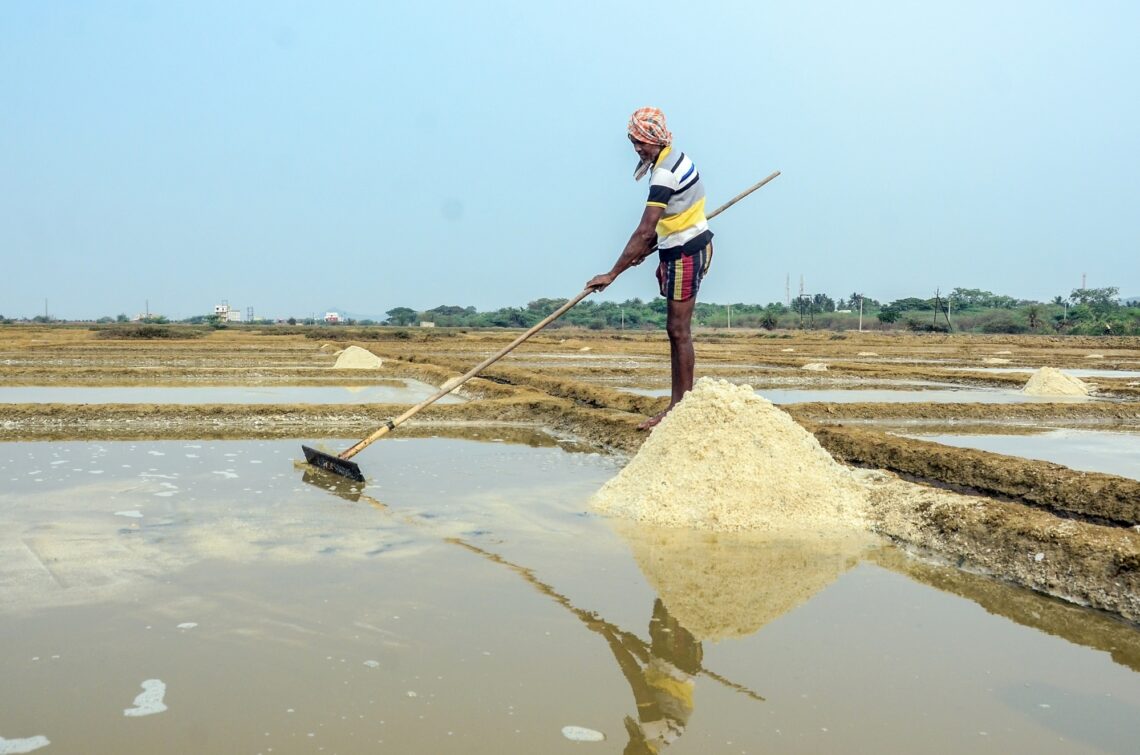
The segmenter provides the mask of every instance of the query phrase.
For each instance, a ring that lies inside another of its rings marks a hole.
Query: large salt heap
[[[1040,396],[1089,396],[1089,387],[1084,382],[1053,367],[1040,367],[1030,378],[1021,391],[1026,394]]]
[[[755,394],[750,386],[736,386],[727,382],[703,377],[678,405],[658,425],[629,464],[595,494],[591,504],[600,512],[654,524],[720,531],[756,530],[775,531],[843,531],[865,526],[866,499],[862,488],[848,469],[834,461],[813,436],[767,400]]]

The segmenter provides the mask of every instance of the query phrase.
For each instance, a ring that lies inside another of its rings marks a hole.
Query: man
[[[637,180],[651,169],[648,200],[639,223],[610,272],[594,276],[585,287],[601,292],[629,267],[639,264],[656,249],[660,255],[657,273],[661,295],[667,299],[667,331],[670,344],[671,370],[671,400],[664,411],[640,424],[639,429],[647,430],[657,425],[692,387],[695,357],[691,334],[691,322],[699,286],[713,258],[712,237],[705,214],[705,190],[695,165],[685,154],[673,148],[671,134],[667,128],[664,114],[658,108],[646,107],[634,112],[628,124],[629,138],[640,160],[635,176]]]

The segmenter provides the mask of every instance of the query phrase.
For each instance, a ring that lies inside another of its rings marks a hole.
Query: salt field
[[[10,442],[0,445],[0,677],[0,738],[48,752],[579,752],[668,751],[675,752],[1131,752],[1140,730],[1140,635],[1114,619],[996,582],[909,558],[876,538],[773,538],[754,533],[702,534],[603,518],[586,502],[620,468],[620,461],[595,454],[497,442],[491,432],[485,442],[437,438],[387,439],[357,458],[371,478],[361,489],[295,465],[301,441]],[[340,449],[351,439],[302,440]]]
[[[1140,434],[1134,433],[1068,429],[1057,429],[1027,434],[976,434],[962,435],[950,434],[910,435],[906,436],[959,447],[970,448],[1060,464],[1079,470],[1117,475],[1140,480]]]
[[[812,402],[853,403],[871,402],[876,403],[959,403],[1000,404],[1040,401],[1082,400],[1078,398],[1059,399],[1055,397],[1036,397],[1013,390],[978,388],[937,388],[908,390],[866,389],[763,388],[756,390],[757,394],[776,404],[791,404]],[[658,389],[629,388],[625,391],[646,396],[669,396],[668,388]]]
[[[402,385],[314,386],[167,386],[159,387],[137,386],[16,386],[0,387],[0,403],[121,404],[174,404],[187,405],[212,404],[323,404],[416,403],[436,393],[439,388],[416,380],[404,380]],[[454,395],[446,395],[439,403],[458,403],[464,400]]]

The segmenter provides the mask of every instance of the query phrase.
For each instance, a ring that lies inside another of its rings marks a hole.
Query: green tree
[[[418,313],[414,310],[407,307],[396,307],[386,312],[388,319],[385,324],[400,326],[406,326],[415,324],[419,318]]]
[[[1107,287],[1103,288],[1088,288],[1074,289],[1069,298],[1074,304],[1088,306],[1095,315],[1103,317],[1120,307],[1119,298],[1119,289],[1115,287]]]
[[[900,312],[916,310],[933,310],[934,306],[932,300],[926,300],[913,297],[907,297],[890,303],[887,308]]]
[[[902,313],[897,309],[893,308],[893,306],[888,306],[880,309],[876,316],[879,321],[884,324],[888,324],[896,322]]]
[[[819,312],[831,312],[835,310],[835,303],[830,297],[825,294],[815,294],[812,298],[811,303],[815,310]]]

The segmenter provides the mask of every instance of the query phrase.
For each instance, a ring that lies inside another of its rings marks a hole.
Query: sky
[[[742,2],[395,2],[6,0],[0,14],[0,316],[84,319],[148,312],[178,319],[211,312],[222,301],[258,317],[305,317],[330,311],[373,319],[396,307],[474,306],[481,311],[576,295],[591,276],[609,270],[641,215],[648,186],[631,178],[637,160],[624,131],[631,111],[648,104],[664,109],[677,147],[693,158],[706,185],[710,210],[777,169],[781,176],[713,221],[716,254],[699,299],[715,303],[767,303],[803,292],[842,297],[856,291],[883,301],[965,287],[1030,299],[1050,299],[1086,284],[1140,295],[1140,2],[1116,1],[991,0]],[[656,297],[652,263],[626,271],[597,301]]]

